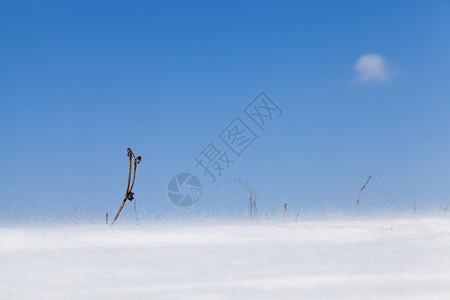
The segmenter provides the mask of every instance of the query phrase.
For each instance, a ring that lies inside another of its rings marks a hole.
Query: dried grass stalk
[[[127,200],[132,201],[134,198],[134,194],[132,190],[134,186],[136,173],[136,169],[141,160],[141,156],[136,157],[130,148],[127,148],[127,155],[129,158],[129,174],[128,178],[127,189],[122,204],[119,209],[114,219],[111,224],[112,225],[114,224],[122,210]],[[133,157],[134,159],[134,168],[133,179],[130,187],[132,165]]]
[[[360,197],[362,192],[371,179],[372,178],[369,174],[368,179],[361,189],[360,189],[357,200],[355,207],[354,212],[356,212],[358,204],[359,204]]]
[[[249,213],[250,217],[256,216],[257,214],[256,199],[254,191],[254,189],[250,190],[249,185],[248,187],[248,183],[246,180],[245,185],[240,179],[236,178],[234,179],[239,182],[244,188],[247,192],[249,195]]]

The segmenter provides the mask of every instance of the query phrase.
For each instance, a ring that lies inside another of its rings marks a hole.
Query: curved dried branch
[[[368,179],[361,189],[360,189],[357,200],[355,207],[354,212],[356,212],[358,204],[359,204],[360,197],[362,192],[365,188],[367,184],[368,184],[372,177],[369,174]]]
[[[129,173],[127,187],[126,193],[122,203],[115,217],[111,223],[111,225],[113,225],[117,219],[121,212],[127,200],[133,201],[134,197],[134,193],[132,191],[135,182],[136,172],[137,165],[141,162],[141,156],[136,157],[130,148],[127,148],[127,155],[129,158]],[[132,183],[131,183],[131,179],[132,161],[134,157],[134,167],[133,178]],[[136,210],[136,214],[137,216],[137,212]]]

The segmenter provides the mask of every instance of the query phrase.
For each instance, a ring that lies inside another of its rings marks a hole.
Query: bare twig
[[[284,220],[286,216],[287,204],[288,203],[285,203],[284,208],[283,214],[283,218]]]
[[[368,179],[361,189],[360,189],[357,200],[355,207],[354,212],[356,212],[358,204],[359,204],[360,197],[363,190],[369,182],[372,177],[369,174]]]
[[[73,219],[73,218],[77,219],[76,213],[77,209],[76,207],[74,210],[71,218]]]
[[[256,198],[256,194],[254,193],[254,189],[252,190],[251,191],[246,180],[245,185],[240,179],[236,178],[234,179],[239,182],[244,188],[247,192],[249,195],[249,213],[250,217],[256,216],[257,215]]]
[[[251,196],[251,200],[253,200],[253,204],[254,214],[256,217],[257,213],[256,198],[256,193],[252,191],[253,192]]]
[[[274,210],[272,209],[268,210],[267,211],[265,217],[265,218],[267,221],[270,217],[270,212],[273,216],[274,212]]]
[[[108,224],[108,213],[106,213],[106,224]]]
[[[129,158],[129,174],[128,178],[127,189],[122,204],[119,209],[116,215],[111,224],[112,225],[114,224],[123,208],[127,200],[132,201],[134,198],[134,194],[132,190],[134,186],[137,165],[139,164],[141,160],[141,156],[136,157],[130,148],[127,148],[127,155]],[[134,169],[133,180],[130,188],[131,177],[132,161],[133,157],[134,159]],[[136,212],[136,218],[137,216],[137,210]]]
[[[134,201],[134,207],[136,218],[136,222],[137,226],[139,226],[139,222],[137,210],[136,205],[136,199],[134,199],[133,203]]]

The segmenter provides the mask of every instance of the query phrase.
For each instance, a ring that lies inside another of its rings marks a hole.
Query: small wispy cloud
[[[361,82],[369,82],[376,81],[387,82],[397,73],[388,69],[385,60],[382,55],[374,54],[367,54],[361,56],[357,61],[354,66],[357,73],[356,79]]]

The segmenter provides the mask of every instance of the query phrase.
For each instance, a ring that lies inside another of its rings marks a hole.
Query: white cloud
[[[385,59],[381,55],[373,54],[368,54],[366,55],[362,55],[355,64],[354,67],[357,73],[356,79],[361,82],[366,82],[377,81],[388,82],[395,73],[387,69]]]

